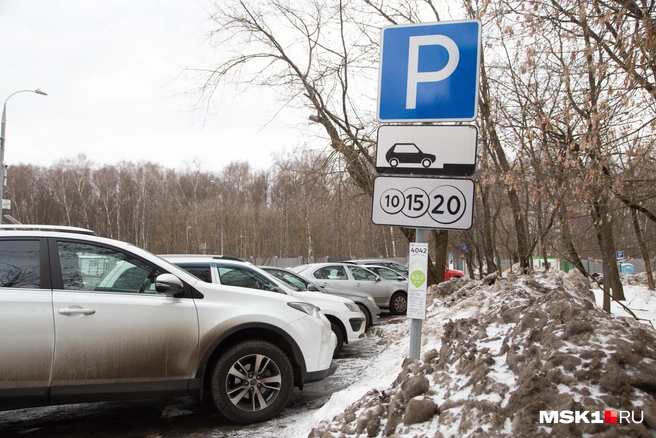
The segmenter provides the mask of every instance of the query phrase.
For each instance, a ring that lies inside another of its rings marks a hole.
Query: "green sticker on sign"
[[[418,288],[422,286],[426,280],[426,276],[425,275],[422,271],[417,270],[412,272],[410,276],[410,280],[415,287]]]

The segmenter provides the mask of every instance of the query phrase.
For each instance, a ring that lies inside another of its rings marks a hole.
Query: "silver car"
[[[348,260],[344,263],[362,265],[368,268],[369,265],[381,266],[386,267],[395,271],[407,278],[409,276],[409,272],[408,267],[398,262],[393,260],[383,259],[360,259],[356,260]]]
[[[380,309],[371,295],[353,290],[341,289],[324,287],[320,285],[314,280],[307,279],[288,269],[278,267],[266,266],[260,266],[260,268],[291,286],[302,291],[311,291],[324,292],[333,295],[341,296],[352,300],[359,306],[366,318],[366,326],[369,328],[380,324]]]
[[[407,277],[403,275],[394,269],[383,266],[373,265],[366,265],[365,268],[377,274],[384,280],[407,282],[408,281]]]
[[[321,286],[359,291],[371,295],[381,309],[386,309],[395,315],[405,314],[407,310],[407,295],[408,285],[407,281],[392,281],[384,280],[378,275],[363,266],[345,263],[315,263],[297,266],[291,270],[306,278],[315,281]]]
[[[284,408],[294,387],[325,378],[335,371],[336,366],[332,359],[335,338],[328,320],[316,306],[288,295],[206,283],[189,273],[148,252],[127,243],[99,237],[89,230],[66,227],[1,225],[0,233],[0,409],[9,409],[97,401],[209,394],[220,414],[236,423],[262,422],[273,417]]]

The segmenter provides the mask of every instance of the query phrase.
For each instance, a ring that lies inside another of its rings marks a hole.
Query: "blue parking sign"
[[[382,33],[378,109],[378,119],[383,122],[440,121],[470,121],[476,118],[478,103],[478,84],[480,60],[481,32],[481,24],[479,20],[458,21],[394,26],[384,28]]]

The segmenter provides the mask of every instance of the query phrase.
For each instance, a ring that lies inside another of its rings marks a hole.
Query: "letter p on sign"
[[[481,37],[481,24],[479,20],[458,21],[384,27],[381,39],[381,52],[378,103],[378,119],[382,122],[472,121],[476,118],[478,101],[478,80],[479,76]]]
[[[459,51],[455,42],[447,36],[441,35],[430,35],[426,36],[414,36],[409,38],[409,51],[406,96],[406,109],[416,109],[417,84],[421,82],[436,82],[441,81],[449,77],[455,70],[459,61]],[[448,56],[448,60],[445,66],[436,71],[424,72],[419,72],[419,47],[428,45],[438,45],[443,47],[447,50]]]

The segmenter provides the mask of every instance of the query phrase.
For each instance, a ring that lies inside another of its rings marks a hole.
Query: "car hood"
[[[321,308],[337,308],[340,310],[345,310],[343,303],[353,303],[353,301],[343,297],[331,295],[326,293],[318,292],[296,291],[292,291],[292,296],[295,298],[299,298],[307,301]]]

